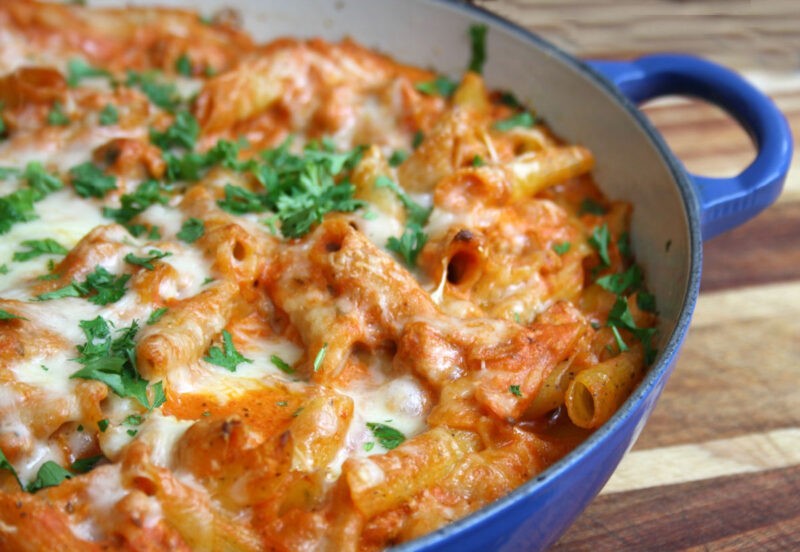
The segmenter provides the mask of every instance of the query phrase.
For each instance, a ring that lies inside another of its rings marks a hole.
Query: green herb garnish
[[[507,131],[517,127],[531,128],[535,124],[536,118],[527,111],[512,116],[506,119],[495,122],[492,126],[495,130],[502,131]]]
[[[103,198],[107,192],[116,189],[116,178],[111,175],[107,175],[99,168],[90,162],[87,162],[71,168],[69,172],[72,178],[72,184],[79,196],[86,198],[89,197]]]
[[[21,262],[30,260],[46,254],[51,254],[66,255],[69,251],[51,238],[46,238],[42,240],[24,240],[20,245],[27,247],[29,251],[15,252],[12,260]]]
[[[177,237],[183,241],[191,244],[204,235],[205,230],[203,221],[197,218],[189,218],[183,222],[181,229],[177,234]]]
[[[469,27],[469,34],[471,45],[471,57],[468,68],[475,73],[482,74],[483,69],[486,59],[486,39],[488,27],[482,24],[474,24]]]
[[[253,361],[243,356],[236,350],[232,340],[232,335],[226,330],[222,330],[223,340],[223,344],[224,350],[213,345],[209,350],[208,356],[204,357],[205,361],[222,367],[230,371],[235,371],[237,366],[242,363],[252,363]]]
[[[397,447],[405,441],[405,436],[400,431],[387,425],[379,423],[368,423],[366,424],[380,444],[387,450],[391,450]]]

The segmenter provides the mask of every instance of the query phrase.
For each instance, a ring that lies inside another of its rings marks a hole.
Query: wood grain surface
[[[552,549],[556,551],[648,551],[653,550],[800,551],[800,171],[797,151],[782,197],[772,206],[747,224],[705,243],[702,285],[696,313],[677,367],[642,435],[601,494]],[[800,137],[800,0],[561,0],[482,0],[475,3],[523,25],[574,54],[589,58],[629,58],[653,52],[676,51],[701,55],[737,69],[774,99],[788,118],[795,137]],[[754,149],[745,131],[717,108],[681,97],[654,101],[643,109],[690,171],[711,176],[734,175],[753,160]]]

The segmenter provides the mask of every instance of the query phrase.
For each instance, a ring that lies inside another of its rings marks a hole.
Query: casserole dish
[[[546,46],[530,47],[529,41],[491,20],[490,55],[498,59],[494,76],[491,67],[486,78],[506,86],[542,109],[553,126],[571,140],[591,145],[602,159],[596,175],[607,190],[638,205],[634,221],[638,234],[634,246],[649,273],[654,275],[653,286],[662,304],[663,357],[622,412],[574,454],[519,490],[476,515],[407,546],[412,549],[499,548],[540,548],[552,542],[603,484],[625,449],[633,441],[666,379],[675,350],[684,333],[697,289],[701,219],[708,237],[736,222],[735,212],[752,214],[769,202],[780,185],[780,178],[772,178],[787,156],[769,157],[769,140],[781,136],[780,117],[769,116],[771,108],[729,74],[689,60],[656,58],[629,66],[612,65],[598,66],[613,75],[637,100],[654,93],[677,91],[711,96],[712,85],[703,86],[713,74],[744,94],[744,99],[761,108],[741,114],[767,152],[763,152],[745,180],[729,182],[701,182],[699,203],[692,194],[687,178],[631,108],[590,71]],[[383,4],[361,3],[270,8],[241,6],[245,21],[258,38],[279,34],[335,35],[345,32],[372,46],[416,63],[430,64],[446,71],[460,63],[458,52],[408,38],[403,28],[442,40],[442,44],[457,44],[470,20],[469,14],[449,5],[412,5],[388,2]],[[724,94],[716,99],[730,109],[738,108],[742,98]],[[524,60],[533,69],[531,82],[516,82]],[[311,25],[322,24],[320,29],[305,26],[308,9],[321,16]],[[663,78],[678,65],[680,78]],[[753,188],[758,192],[754,199],[745,198]]]
[[[596,495],[640,433],[672,371],[691,318],[700,282],[702,242],[747,221],[773,202],[780,193],[791,160],[792,138],[784,117],[767,97],[734,73],[713,63],[683,55],[656,55],[629,62],[603,61],[583,63],[524,29],[476,7],[449,1],[346,0],[331,3],[325,0],[268,4],[239,0],[235,5],[246,30],[259,41],[278,36],[320,37],[335,40],[349,35],[364,45],[392,55],[398,61],[433,67],[442,74],[458,75],[469,57],[468,26],[477,22],[489,26],[485,78],[491,87],[511,90],[526,104],[536,106],[555,130],[569,142],[585,144],[596,155],[595,179],[606,194],[633,203],[632,231],[634,252],[646,271],[650,288],[659,300],[661,329],[658,358],[631,397],[605,425],[559,462],[507,496],[469,516],[421,538],[397,547],[397,551],[542,550],[553,544]],[[730,178],[707,178],[689,174],[634,104],[668,94],[690,95],[714,103],[734,116],[751,135],[758,149],[758,157],[740,175]],[[167,1],[162,3],[210,12],[230,3],[225,1]]]

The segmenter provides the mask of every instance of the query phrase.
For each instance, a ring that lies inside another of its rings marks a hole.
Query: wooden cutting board
[[[672,550],[800,551],[800,158],[798,150],[784,192],[778,202],[747,224],[705,244],[701,296],[680,360],[645,430],[602,492],[555,546],[552,551],[629,551]],[[478,2],[481,6],[505,16],[582,57],[629,58],[652,52],[675,51],[701,55],[735,68],[771,95],[788,117],[796,140],[800,137],[800,4],[795,0],[693,0],[673,1],[593,0],[498,0]],[[753,149],[745,133],[718,110],[700,103],[670,98],[643,108],[691,171],[716,176],[734,175],[753,159]]]

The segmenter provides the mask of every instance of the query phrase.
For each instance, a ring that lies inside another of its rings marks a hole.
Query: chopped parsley
[[[295,371],[291,366],[278,356],[274,354],[270,356],[270,360],[272,363],[274,365],[282,371],[287,374],[291,374],[295,372]]]
[[[147,180],[140,183],[133,194],[125,194],[120,198],[121,206],[118,208],[104,207],[103,212],[104,216],[112,219],[121,224],[127,223],[134,217],[141,213],[151,205],[157,203],[164,205],[167,204],[169,198],[161,193],[161,188],[159,182],[155,180]]]
[[[97,425],[101,432],[105,432],[109,425],[109,423],[108,419],[102,419],[98,421]]]
[[[652,313],[656,311],[655,297],[653,294],[641,291],[637,295],[637,304],[638,308],[644,311]]]
[[[141,415],[131,414],[122,421],[122,425],[133,426],[137,426],[142,424],[144,420]]]
[[[109,272],[101,266],[96,266],[95,271],[87,275],[86,280],[82,283],[72,280],[70,284],[57,290],[36,296],[39,301],[43,301],[68,297],[88,297],[95,291],[97,293],[89,297],[89,301],[98,305],[104,305],[115,302],[121,298],[126,292],[125,285],[131,276],[127,274],[117,276]]]
[[[33,161],[27,164],[22,176],[30,187],[40,195],[36,200],[43,198],[53,192],[63,188],[63,183],[58,177],[46,171],[41,163]]]
[[[369,422],[366,424],[380,444],[387,450],[391,450],[397,447],[405,441],[405,436],[398,430],[382,423],[371,423]]]
[[[510,385],[509,387],[509,391],[514,395],[518,397],[522,397],[522,394],[520,389],[520,385]]]
[[[36,258],[42,255],[49,254],[54,254],[65,255],[69,251],[51,238],[46,238],[42,240],[24,240],[20,245],[27,247],[29,251],[15,252],[13,256],[13,261],[25,261]]]
[[[152,262],[172,255],[172,252],[165,252],[154,249],[150,249],[147,257],[143,257],[137,256],[132,253],[128,253],[123,259],[128,263],[141,266],[148,270],[154,270],[154,266]]]
[[[629,350],[629,348],[620,334],[618,329],[615,325],[611,328],[617,344],[617,346],[620,352],[624,352]]]
[[[103,458],[104,460],[104,454],[94,456],[77,460],[70,466],[70,470],[76,473],[81,474],[87,473],[93,469]]]
[[[642,269],[637,265],[633,265],[622,273],[605,275],[597,279],[596,283],[605,289],[616,294],[624,294],[629,288],[636,290],[641,287],[643,279]]]
[[[143,72],[139,72],[132,70],[128,70],[125,85],[129,87],[138,87],[149,99],[155,105],[165,110],[172,111],[176,109],[180,103],[180,97],[176,87],[173,83],[163,82],[159,80],[160,74],[158,71],[151,70]]]
[[[0,320],[13,320],[11,319],[28,320],[25,318],[12,313],[10,313],[2,309],[0,309]]]
[[[473,158],[471,162],[472,167],[481,167],[486,165],[486,163],[481,156],[476,154]]]
[[[418,91],[428,95],[437,95],[437,94],[446,98],[452,95],[455,91],[457,87],[457,83],[444,76],[438,76],[435,80],[426,82],[420,82],[415,85],[415,89]]]
[[[390,237],[386,245],[387,249],[391,250],[401,255],[407,264],[412,267],[416,265],[416,259],[427,241],[427,236],[422,229],[433,209],[427,209],[415,202],[391,179],[383,175],[379,175],[375,180],[375,188],[389,187],[403,204],[408,214],[404,231],[400,238]]]
[[[606,324],[613,329],[619,328],[628,330],[638,339],[641,341],[645,349],[645,360],[648,365],[652,363],[658,350],[653,349],[651,343],[652,339],[658,331],[656,328],[638,328],[629,309],[628,302],[624,297],[618,296],[614,305],[609,313]]]
[[[363,446],[365,451],[369,452],[370,451],[374,448],[375,443],[373,442],[365,442]]]
[[[570,250],[571,246],[571,242],[564,242],[562,243],[553,245],[553,249],[558,255],[562,255],[566,253]]]
[[[34,189],[21,189],[0,198],[0,234],[4,234],[10,230],[14,223],[30,221],[38,218],[34,211],[34,201],[40,199],[40,195]]]
[[[183,54],[176,60],[175,65],[175,69],[178,74],[188,77],[192,77],[192,66],[191,61],[187,55]]]
[[[9,269],[6,264],[2,264],[1,266],[0,264],[0,275],[8,274],[9,270]]]
[[[189,218],[182,223],[181,230],[177,233],[177,237],[181,240],[187,243],[192,243],[204,235],[205,230],[203,221],[197,218]]]
[[[99,121],[102,126],[107,126],[118,123],[119,118],[118,110],[113,104],[107,103],[101,111],[99,117]]]
[[[182,111],[177,112],[174,122],[165,131],[161,132],[151,129],[150,132],[150,141],[162,149],[165,150],[175,147],[185,148],[191,150],[194,146],[199,133],[199,125],[195,117],[187,111]]]
[[[427,241],[427,235],[418,224],[407,223],[403,233],[399,239],[393,236],[389,238],[386,245],[387,249],[400,254],[408,266],[412,267],[416,266],[417,259],[422,249]]]
[[[580,205],[579,210],[579,216],[587,213],[597,215],[602,215],[606,213],[606,209],[599,203],[593,199],[588,197],[583,199]]]
[[[596,250],[601,260],[603,266],[610,266],[610,259],[608,250],[610,235],[606,222],[601,226],[595,228],[588,240],[589,244]]]
[[[512,116],[506,119],[496,121],[492,126],[495,130],[502,131],[507,131],[517,127],[531,128],[535,124],[536,118],[527,111]]]
[[[471,44],[471,56],[468,69],[476,73],[481,74],[486,60],[486,39],[488,27],[482,24],[474,24],[469,27],[469,36]]]
[[[255,193],[238,186],[230,184],[226,184],[224,190],[225,198],[216,201],[220,208],[230,213],[238,215],[248,213],[257,213],[267,211],[266,201],[266,197]]]
[[[205,361],[222,367],[230,371],[235,371],[237,366],[243,362],[252,363],[253,361],[243,356],[236,350],[232,340],[232,335],[226,330],[222,330],[224,350],[216,346],[212,346],[209,350],[208,356],[204,357]]]
[[[154,398],[152,406],[147,396],[147,389],[149,382],[141,377],[136,368],[136,346],[135,337],[139,328],[136,320],[132,322],[131,326],[117,330],[117,337],[113,336],[108,321],[99,316],[94,319],[80,322],[80,326],[87,340],[85,344],[76,346],[79,354],[75,360],[85,366],[71,375],[70,378],[102,381],[114,392],[121,397],[132,397],[150,411],[164,402],[162,385],[160,381],[153,386]],[[98,423],[102,431],[106,430]]]
[[[622,232],[617,241],[617,246],[620,253],[622,255],[629,258],[632,257],[632,252],[630,248],[630,241],[628,232]]]
[[[502,104],[512,108],[521,108],[522,106],[519,101],[513,93],[508,91],[505,91],[500,94],[500,101]]]
[[[86,162],[77,166],[71,168],[69,172],[72,178],[72,184],[79,196],[86,198],[89,197],[103,198],[107,192],[117,188],[115,176],[110,175],[106,175],[101,169],[90,162]]]
[[[80,81],[85,78],[100,77],[111,77],[110,73],[105,69],[97,68],[92,66],[82,59],[78,58],[73,58],[68,61],[67,69],[68,73],[66,81],[69,87],[73,88],[79,85]]]
[[[417,130],[414,134],[412,140],[412,145],[413,149],[417,149],[422,143],[424,140],[425,136],[422,130]]]
[[[397,167],[400,165],[408,158],[409,154],[406,150],[394,150],[388,160],[389,165],[393,167]]]
[[[376,188],[381,188],[385,187],[389,188],[393,191],[403,204],[408,214],[407,223],[415,224],[421,226],[425,224],[433,208],[425,208],[415,202],[391,179],[383,174],[376,177],[374,184]]]
[[[70,124],[70,118],[62,111],[62,107],[61,102],[55,101],[52,106],[47,116],[47,124],[54,126],[64,126]]]
[[[12,474],[20,486],[20,487],[24,487],[23,486],[18,476],[18,474],[13,466],[8,460],[4,454],[1,447],[0,449],[0,468],[8,471]]]
[[[130,429],[128,431],[127,429],[127,434],[132,437],[136,435],[138,432],[138,430]]]
[[[150,315],[147,321],[147,324],[150,325],[154,324],[160,320],[168,310],[168,307],[161,307],[154,310]]]
[[[65,480],[74,477],[71,473],[52,461],[46,461],[39,469],[35,480],[28,485],[26,489],[28,493],[34,493],[44,488],[57,486]]]
[[[318,352],[316,356],[313,364],[313,368],[314,372],[318,371],[324,359],[328,346],[327,342],[323,344],[323,345]]]

